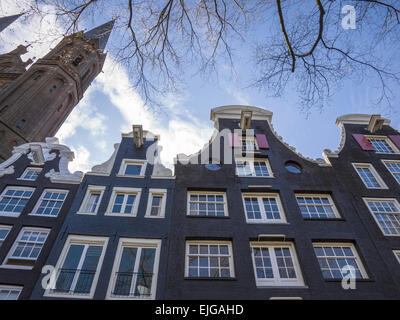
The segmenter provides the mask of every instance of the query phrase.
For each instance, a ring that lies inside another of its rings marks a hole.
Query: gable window
[[[396,147],[391,140],[384,136],[366,136],[366,138],[372,146],[376,153],[387,153],[385,154],[399,153],[398,149]]]
[[[367,163],[352,163],[353,166],[362,180],[366,187],[370,189],[387,189],[387,186],[371,164]]]
[[[33,211],[30,215],[35,215],[48,216],[57,217],[67,196],[68,192],[67,190],[61,190],[45,189]]]
[[[241,139],[241,144],[242,152],[246,153],[247,152],[253,152],[258,150],[259,149],[255,137],[242,136]]]
[[[346,266],[349,266],[354,268],[356,279],[363,279],[368,278],[364,268],[355,248],[353,244],[349,243],[313,243],[314,251],[321,269],[324,279],[343,279],[342,269]],[[347,275],[348,271],[345,270],[343,270]]]
[[[113,192],[110,199],[109,205],[107,211],[104,215],[125,216],[130,216],[135,217],[137,213],[141,193],[141,189],[137,188],[118,187],[114,187]]]
[[[330,195],[322,194],[296,194],[296,198],[303,218],[313,218],[320,219],[333,218],[331,219],[337,218],[341,218],[338,212]]]
[[[228,216],[226,196],[225,192],[217,192],[190,191],[188,194],[188,202],[187,215],[192,216],[198,216],[219,217]]]
[[[202,278],[230,278],[234,277],[233,259],[232,252],[231,242],[225,241],[186,241],[186,248],[185,277]]]
[[[282,205],[278,193],[267,193],[263,194],[257,193],[242,193],[243,201],[245,210],[246,218],[247,223],[286,223],[286,221]]]
[[[0,225],[0,249],[2,245],[8,234],[12,227],[10,226]]]
[[[393,252],[399,263],[400,263],[400,250],[394,250]]]
[[[32,195],[35,189],[26,187],[7,187],[0,196],[0,215],[5,216],[18,217],[21,213]]]
[[[256,282],[256,285],[260,287],[265,286],[303,286],[304,284],[294,248],[293,243],[281,242],[250,242],[253,264]]]
[[[0,300],[18,300],[18,298],[22,290],[22,287],[18,286],[0,285]]]
[[[22,120],[18,122],[17,127],[18,128],[23,128],[21,127],[25,124],[26,120],[22,119]]]
[[[36,181],[39,175],[42,170],[41,168],[37,168],[29,167],[23,173],[19,179],[21,180]]]
[[[236,166],[236,174],[241,177],[273,177],[272,171],[269,163],[268,159],[262,159],[256,158],[252,159],[240,158],[235,158]]]
[[[160,252],[161,240],[151,239],[135,239],[121,238],[119,244],[114,265],[107,297],[113,299],[155,299],[156,287]]]
[[[50,296],[69,297],[74,296],[78,298],[92,298],[98,278],[108,239],[103,237],[84,236],[70,235],[67,240],[56,267],[56,279],[54,288],[48,288],[45,293],[45,296]]]
[[[161,218],[165,217],[165,211],[167,194],[167,190],[165,189],[150,189],[149,192],[148,202],[145,217]]]
[[[400,185],[400,161],[396,160],[382,160],[386,167],[396,180]]]
[[[118,176],[141,177],[144,177],[146,169],[147,163],[145,160],[127,159],[123,159],[121,165],[120,170],[118,174]]]
[[[80,208],[78,212],[76,213],[81,214],[90,214],[95,215],[97,212],[106,186],[89,185],[85,196],[83,200]]]
[[[4,266],[13,266],[17,268],[31,269],[32,268],[40,253],[50,231],[49,229],[35,228],[26,227],[21,230],[15,242],[3,263]]]
[[[400,208],[399,204],[396,199],[379,199],[365,198],[363,199],[384,235],[389,236],[400,236]]]

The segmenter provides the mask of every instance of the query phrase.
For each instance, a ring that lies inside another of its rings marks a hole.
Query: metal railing
[[[90,293],[92,285],[96,272],[97,271],[91,270],[67,269],[59,269],[57,273],[56,283],[55,288],[51,290],[52,293],[61,294],[69,294],[73,295],[78,294],[83,295],[87,295]]]
[[[115,278],[114,287],[112,292],[112,296],[117,297],[142,298],[151,298],[151,290],[153,278],[153,273],[149,273],[137,272],[139,273],[131,272],[115,272]]]

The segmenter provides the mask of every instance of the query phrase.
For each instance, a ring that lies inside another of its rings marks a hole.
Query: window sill
[[[115,217],[128,217],[133,218],[131,217],[136,217],[136,214],[131,214],[133,213],[129,214],[117,213],[106,212],[105,211],[104,216]]]
[[[93,215],[93,216],[97,215],[97,212],[85,212],[79,211],[77,212],[76,213],[76,214],[87,215]]]
[[[272,289],[276,288],[279,289],[283,288],[288,289],[309,289],[309,287],[305,285],[285,285],[281,284],[283,285],[257,285],[257,289]]]
[[[230,217],[228,216],[209,216],[193,215],[186,215],[186,217],[191,218],[203,218],[220,219],[230,219]]]
[[[224,277],[226,278],[218,277],[213,278],[207,277],[184,277],[184,280],[198,280],[202,281],[206,280],[211,281],[237,281],[237,278],[233,277]]]
[[[117,174],[116,177],[120,177],[135,178],[145,178],[145,175],[131,175]]]
[[[265,225],[290,225],[290,223],[286,222],[276,222],[262,221],[258,222],[254,221],[246,221],[247,224],[258,225],[260,224]]]
[[[357,283],[362,282],[368,283],[373,282],[375,282],[375,280],[368,278],[364,279],[355,279],[356,284]],[[336,283],[341,283],[343,279],[325,279],[324,278],[325,282]]]
[[[27,214],[30,216],[43,217],[44,217],[48,218],[46,217],[56,218],[59,216],[57,215],[58,216],[48,215],[40,214],[32,213]]]
[[[21,213],[15,214],[16,213],[4,212],[0,212],[0,216],[7,217],[15,217],[15,218],[19,217]]]
[[[303,220],[308,221],[347,221],[343,218],[303,218]]]

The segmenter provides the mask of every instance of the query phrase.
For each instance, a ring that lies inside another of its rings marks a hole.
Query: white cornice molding
[[[114,150],[110,158],[105,162],[101,164],[92,167],[91,171],[86,173],[88,175],[100,175],[107,176],[111,174],[111,171],[114,165],[115,160],[120,144],[121,143],[118,143],[114,144]]]
[[[266,120],[271,121],[273,114],[271,111],[257,107],[252,106],[238,105],[228,105],[226,106],[222,106],[211,109],[210,120],[215,121],[220,118],[232,119],[236,119],[240,120],[241,118],[242,112],[248,111],[252,112],[252,120]]]
[[[353,124],[368,125],[373,115],[371,114],[348,114],[341,116],[336,119],[336,125],[340,126],[342,124]],[[387,118],[383,118],[384,120],[384,125],[390,125],[391,121]]]

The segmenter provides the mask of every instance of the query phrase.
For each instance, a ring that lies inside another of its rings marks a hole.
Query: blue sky
[[[126,71],[113,59],[112,55],[108,55],[104,69],[86,93],[84,98],[74,110],[57,134],[61,141],[74,150],[76,159],[69,165],[72,171],[77,170],[88,171],[93,166],[107,160],[112,153],[114,143],[120,142],[121,134],[131,131],[131,124],[142,124],[145,129],[161,135],[160,143],[163,147],[162,158],[166,164],[172,164],[173,158],[178,153],[190,154],[199,150],[210,139],[214,124],[209,120],[211,108],[224,105],[242,104],[255,106],[267,109],[274,113],[272,120],[274,128],[283,139],[305,156],[313,158],[320,158],[324,149],[336,150],[339,144],[340,132],[335,123],[336,118],[344,114],[355,113],[378,113],[390,117],[393,128],[400,129],[400,113],[396,107],[389,112],[370,106],[370,98],[373,93],[373,79],[363,83],[345,82],[332,98],[328,107],[322,110],[314,110],[309,114],[304,113],[297,103],[297,93],[293,90],[288,90],[283,98],[268,98],[256,89],[246,87],[253,71],[247,67],[247,61],[243,60],[237,67],[236,77],[232,79],[226,66],[220,66],[220,77],[206,80],[189,72],[186,76],[186,86],[179,95],[171,94],[162,100],[162,108],[153,110],[143,107],[143,102],[139,94],[133,89]],[[21,19],[0,34],[0,53],[10,51],[25,40],[37,40],[40,34],[32,31],[37,29],[40,22],[34,19],[27,23]],[[22,58],[27,59],[32,56],[41,57],[55,44],[49,38],[33,45],[28,54]],[[20,9],[13,0],[3,0],[0,4],[0,16],[17,13]],[[42,28],[54,29],[58,26],[50,17],[41,23]],[[98,24],[105,22],[99,18]]]

